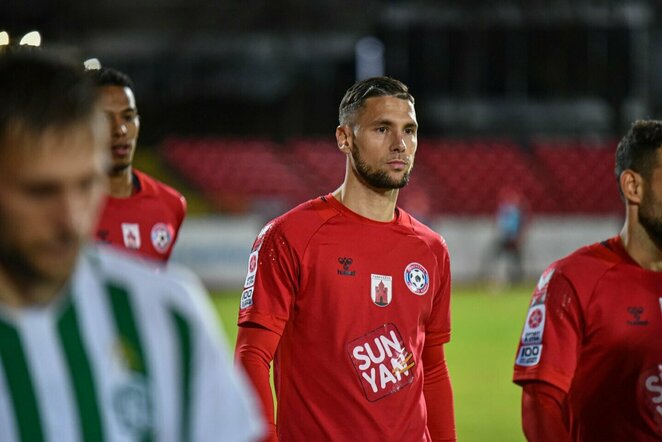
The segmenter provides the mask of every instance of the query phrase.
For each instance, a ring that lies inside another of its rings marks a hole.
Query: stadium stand
[[[526,146],[508,139],[431,139],[419,141],[415,170],[410,183],[401,193],[400,205],[422,219],[440,215],[489,215],[495,212],[499,194],[502,188],[518,188],[528,202],[531,212],[542,214],[608,214],[621,212],[621,204],[614,190],[613,165],[613,140],[587,142],[572,140],[537,139]],[[172,137],[163,142],[162,150],[168,164],[203,193],[219,210],[229,213],[242,213],[265,204],[288,208],[310,198],[332,191],[342,182],[345,158],[338,153],[334,140],[326,138],[293,138],[282,145],[266,139],[210,138],[189,139]]]

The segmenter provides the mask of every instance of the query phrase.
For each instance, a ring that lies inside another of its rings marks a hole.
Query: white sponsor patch
[[[541,344],[544,330],[546,313],[546,307],[543,303],[539,305],[535,305],[529,308],[521,339],[521,343],[524,345],[537,344]]]
[[[259,251],[254,251],[249,255],[247,273],[244,286],[246,288],[254,286],[258,263],[259,255]]]
[[[125,247],[131,249],[139,249],[141,245],[139,226],[137,223],[122,223],[121,226],[123,235],[123,239]]]
[[[254,289],[255,288],[251,287],[247,289],[246,289],[242,292],[240,305],[240,309],[244,309],[252,305],[253,305],[253,293]]]
[[[392,277],[385,275],[371,274],[371,298],[375,304],[380,307],[386,307],[391,303],[392,297]]]
[[[533,366],[539,363],[542,351],[542,344],[538,344],[534,345],[521,345],[517,357],[516,361],[516,365],[523,366]]]

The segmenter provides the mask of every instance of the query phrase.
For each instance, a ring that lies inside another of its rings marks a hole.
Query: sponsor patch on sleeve
[[[542,351],[542,344],[537,344],[535,345],[521,345],[518,353],[516,361],[516,365],[523,366],[527,367],[536,365],[539,363]]]
[[[536,304],[529,308],[521,338],[520,346],[516,360],[516,365],[523,366],[533,366],[539,364],[542,351],[542,343],[546,314],[546,306],[543,304]]]
[[[242,292],[240,305],[240,309],[244,309],[253,305],[253,294],[254,288],[252,287],[247,289],[246,289]]]

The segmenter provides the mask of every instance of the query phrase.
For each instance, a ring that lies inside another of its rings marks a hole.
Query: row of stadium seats
[[[527,147],[510,140],[420,140],[415,169],[409,185],[401,191],[399,204],[421,218],[447,214],[460,215],[485,215],[495,213],[500,193],[507,189],[521,193],[532,213],[559,214],[615,214],[622,210],[613,173],[615,142],[606,141],[589,143],[563,140],[532,140]],[[337,150],[334,139],[294,139],[282,145],[265,139],[197,138],[169,138],[162,144],[162,152],[170,166],[199,189],[223,212],[240,213],[276,203],[280,211],[305,200],[335,190],[344,179],[345,157]]]

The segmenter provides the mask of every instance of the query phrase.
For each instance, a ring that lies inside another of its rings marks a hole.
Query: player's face
[[[359,110],[353,128],[353,136],[350,141],[351,165],[354,174],[364,183],[373,188],[380,189],[398,189],[403,187],[408,183],[410,174],[414,163],[414,158],[417,147],[417,124],[415,110],[413,104],[407,100],[389,96],[385,97],[373,97],[366,100],[363,108]]]
[[[662,248],[662,149],[657,149],[657,166],[653,168],[650,179],[644,179],[644,191],[639,208],[638,215],[639,221],[658,248]]]
[[[94,131],[90,122],[76,124],[65,128],[49,129],[36,137],[25,130],[8,135],[0,145],[0,269],[8,278],[24,284],[63,284],[71,273],[81,246],[93,229],[102,196],[106,192],[107,134],[105,122],[100,114]]]
[[[112,155],[111,174],[117,174],[122,172],[131,166],[136,147],[139,131],[140,123],[134,95],[131,89],[127,87],[115,86],[102,86],[100,89],[100,95],[101,105],[107,116],[110,123],[111,135],[110,149]]]

